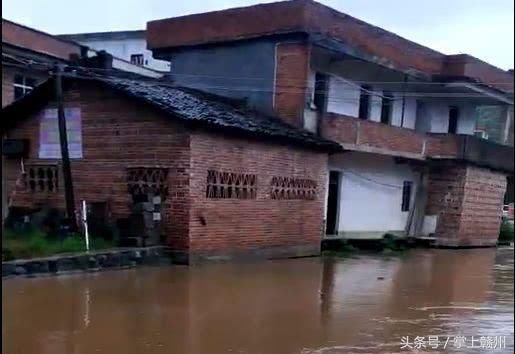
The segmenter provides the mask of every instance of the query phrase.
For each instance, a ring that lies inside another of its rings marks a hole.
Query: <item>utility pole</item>
[[[55,93],[57,105],[58,119],[59,135],[61,154],[65,193],[66,210],[67,218],[68,218],[71,231],[76,231],[77,229],[75,210],[75,205],[73,187],[70,160],[69,155],[66,122],[63,103],[62,76],[62,68],[60,64],[56,64],[54,68],[55,89]]]

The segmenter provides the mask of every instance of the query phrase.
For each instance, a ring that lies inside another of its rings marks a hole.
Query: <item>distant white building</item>
[[[96,50],[104,50],[116,57],[127,61],[135,65],[163,72],[170,72],[170,62],[167,61],[154,59],[151,51],[147,50],[147,44],[144,30],[134,30],[132,31],[124,31],[104,32],[69,34],[58,35],[57,37],[77,42]]]

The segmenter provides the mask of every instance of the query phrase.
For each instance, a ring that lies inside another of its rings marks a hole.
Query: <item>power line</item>
[[[379,84],[383,85],[394,84],[405,85],[403,84],[412,85],[439,85],[448,84],[451,82],[445,81],[434,81],[430,82],[414,81],[388,81],[366,80],[357,80],[353,81],[338,77],[337,80],[347,81],[353,84]],[[273,78],[267,77],[251,77],[237,76],[215,75],[198,74],[178,73],[170,72],[169,76],[180,76],[210,78],[216,78],[234,80],[273,80]],[[116,72],[120,72],[116,69],[98,68],[85,67],[78,65],[70,64],[72,65],[66,65],[70,68],[80,68],[93,71]],[[503,85],[514,84],[514,81],[498,82],[492,82],[482,81],[481,84],[498,85]],[[28,64],[44,65],[51,67],[53,64],[42,62],[36,63],[35,60],[30,59]],[[286,81],[295,81],[304,82],[304,80],[292,79],[286,79]],[[315,81],[311,81],[314,83],[319,82],[325,82],[322,80]]]
[[[484,98],[485,96],[481,94],[472,94],[468,92],[421,92],[399,91],[391,91],[390,94],[399,97],[394,98],[384,96],[372,90],[364,90],[360,87],[355,87],[364,91],[373,96],[376,96],[389,101],[401,100],[405,97],[418,98]],[[273,93],[275,92],[297,94],[307,94],[306,87],[301,87],[297,89],[281,89],[279,90],[247,87],[212,86],[206,85],[200,85],[194,88],[201,89],[212,89],[225,91],[246,92],[264,92]],[[121,70],[111,69],[92,68],[75,65],[67,65],[68,69],[89,71],[99,75],[94,71],[101,71],[119,75],[121,73],[126,73],[138,75],[137,81],[149,82],[158,85],[166,85],[165,80],[144,77],[136,73],[126,72]],[[337,97],[329,97],[327,101],[334,102],[354,102],[359,101],[359,98],[354,96],[344,96],[340,95]],[[25,69],[30,68],[34,65],[41,65],[50,68],[50,64],[41,62],[37,63],[29,63],[24,66],[9,63],[10,66],[20,67]],[[92,76],[84,76],[75,73],[63,76],[92,79]],[[332,90],[319,90],[313,92],[317,94],[330,94]],[[172,87],[177,88],[177,85],[169,85]],[[122,78],[128,80],[132,78]],[[371,80],[369,83],[373,83]]]

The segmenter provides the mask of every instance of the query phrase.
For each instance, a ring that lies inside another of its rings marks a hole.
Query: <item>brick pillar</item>
[[[438,220],[436,229],[437,245],[448,247],[468,247],[495,246],[498,238],[501,221],[503,201],[506,189],[507,180],[505,174],[478,167],[451,162],[432,167],[429,174],[428,199],[426,207],[426,215],[438,215]]]
[[[277,44],[275,56],[275,82],[273,104],[276,114],[288,123],[298,127],[303,128],[303,115],[306,99],[306,92],[310,62],[310,48],[307,43],[299,42],[285,42]]]

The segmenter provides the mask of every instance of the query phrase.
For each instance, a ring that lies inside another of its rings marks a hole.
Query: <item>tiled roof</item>
[[[225,99],[196,90],[175,86],[162,80],[151,80],[147,78],[141,78],[136,75],[111,76],[92,74],[86,76],[82,74],[76,77],[68,75],[64,78],[66,82],[80,80],[98,82],[125,94],[130,97],[148,104],[160,110],[170,114],[170,118],[177,119],[210,127],[228,130],[254,136],[273,139],[330,151],[341,150],[339,144],[322,138],[305,130],[294,127],[282,121],[277,117],[268,116],[248,109],[243,109],[231,104]],[[30,94],[18,101],[4,108],[3,111],[14,110],[9,106],[21,106],[25,100],[29,101],[31,96],[52,88],[51,79],[37,88]],[[44,86],[49,86],[45,90]]]

